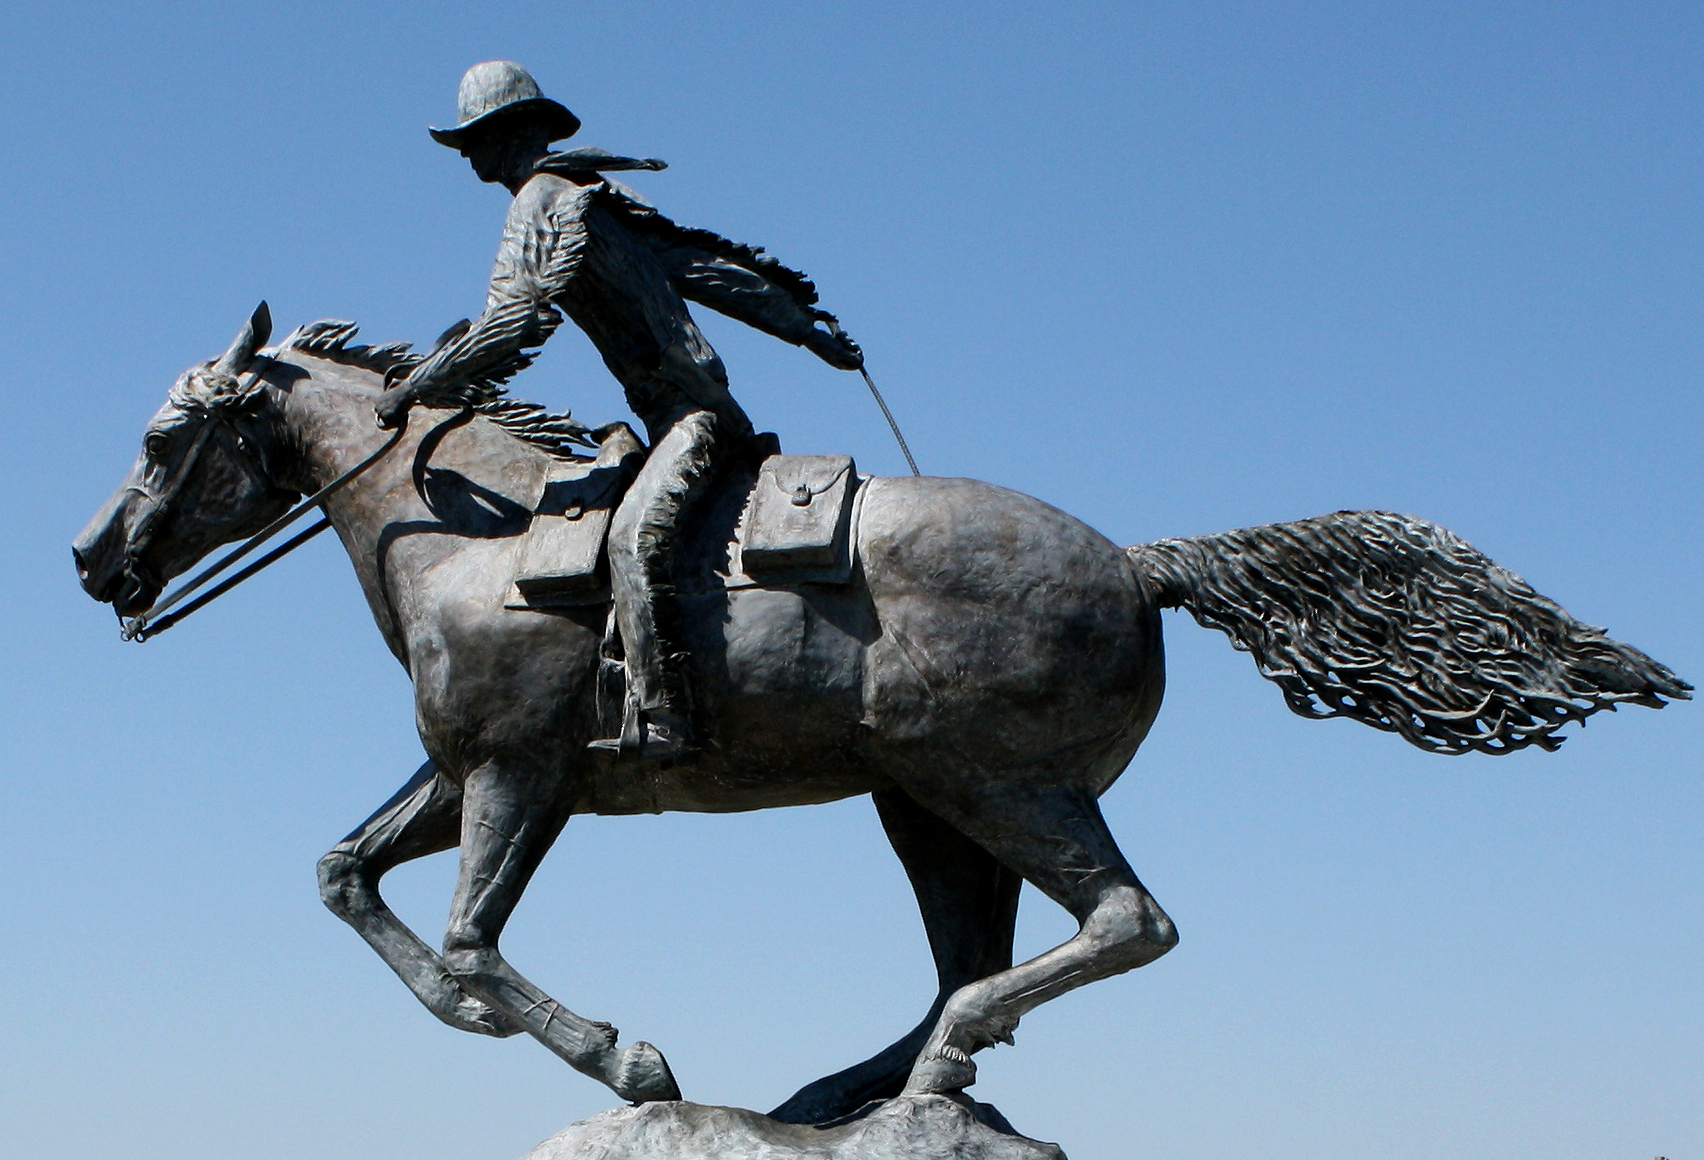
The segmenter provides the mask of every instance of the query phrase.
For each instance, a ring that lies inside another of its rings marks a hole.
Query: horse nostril
[[[72,550],[74,563],[79,579],[83,581],[87,580],[89,576],[89,571],[87,563],[80,549],[74,546]]]

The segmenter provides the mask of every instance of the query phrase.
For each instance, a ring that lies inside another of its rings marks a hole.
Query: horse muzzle
[[[128,550],[130,524],[137,514],[131,501],[132,494],[121,490],[91,522],[72,545],[73,561],[81,586],[88,595],[99,602],[112,604],[120,616],[134,616],[150,607],[163,588],[163,583],[149,574]]]

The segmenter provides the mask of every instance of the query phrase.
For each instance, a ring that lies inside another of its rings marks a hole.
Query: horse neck
[[[373,408],[383,385],[378,376],[360,369],[306,358],[288,364],[295,373],[288,385],[278,391],[281,433],[293,452],[287,471],[293,478],[279,481],[308,494],[319,490],[370,457],[390,439],[392,434],[376,426]],[[402,442],[418,442],[418,437],[405,434]]]
[[[378,453],[396,434],[379,428],[374,417],[374,404],[382,392],[382,379],[372,372],[315,359],[291,357],[294,378],[278,391],[280,432],[291,451],[282,483],[310,495],[336,480]],[[410,475],[423,435],[431,426],[418,413],[389,452],[323,503],[325,510],[350,557],[380,629],[394,653],[406,663],[403,635],[379,573],[378,546],[386,525],[426,514]]]

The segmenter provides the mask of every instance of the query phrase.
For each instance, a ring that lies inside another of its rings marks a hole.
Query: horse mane
[[[514,437],[559,459],[577,459],[576,446],[596,446],[587,428],[566,411],[555,412],[538,403],[512,398],[500,387],[506,378],[493,381],[498,393],[474,406],[474,411]],[[359,329],[355,322],[327,319],[306,324],[293,331],[280,345],[279,350],[292,350],[341,365],[357,367],[384,376],[395,370],[408,370],[426,358],[405,342],[378,345],[350,344]]]

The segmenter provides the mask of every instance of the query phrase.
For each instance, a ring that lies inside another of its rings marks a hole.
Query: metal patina
[[[864,360],[805,277],[753,247],[674,223],[603,175],[664,165],[589,149],[550,151],[580,123],[513,62],[469,69],[453,127],[431,131],[514,197],[483,314],[449,329],[430,352],[352,345],[352,323],[314,322],[267,350],[272,323],[263,303],[225,354],[184,373],[151,423],[132,473],[74,545],[81,584],[146,640],[324,528],[337,530],[384,641],[412,678],[426,764],[319,863],[322,896],[441,1021],[493,1037],[523,1033],[636,1105],[681,1097],[662,1052],[560,1005],[507,962],[497,940],[541,860],[574,815],[733,811],[821,803],[868,794],[915,890],[940,982],[919,1023],[874,1057],[804,1086],[768,1118],[683,1104],[624,1112],[560,1154],[634,1156],[598,1133],[634,1125],[713,1142],[715,1155],[904,1156],[926,1120],[964,1144],[931,1153],[1030,1158],[1057,1153],[1016,1144],[998,1114],[959,1095],[976,1080],[975,1053],[1011,1039],[1021,1017],[1062,993],[1152,962],[1177,942],[1175,927],[1121,854],[1097,803],[1129,763],[1159,711],[1165,681],[1159,610],[1178,606],[1230,636],[1303,717],[1349,716],[1438,754],[1555,748],[1562,727],[1622,702],[1658,707],[1691,687],[1645,654],[1586,625],[1444,529],[1407,515],[1358,511],[1126,549],[1035,498],[972,480],[922,477],[872,381],[913,477],[860,479],[848,457],[776,458],[773,437],[755,436],[687,302],[708,306],[850,371]],[[591,337],[646,429],[647,447],[622,423],[596,430],[503,392],[566,317]],[[387,908],[378,884],[399,863],[459,848],[460,874],[442,951],[433,950]],[[1073,938],[1025,963],[1013,964],[1014,919],[1024,880],[1078,920]],[[326,518],[202,593],[195,593],[310,510]],[[164,584],[237,541],[242,545],[161,601]],[[852,1124],[871,1101],[912,1096]],[[839,1125],[803,1136],[786,1125]]]
[[[673,565],[702,748],[676,764],[627,765],[585,747],[600,732],[600,690],[610,671],[607,603],[538,610],[507,607],[533,514],[556,465],[585,430],[569,418],[502,397],[469,409],[418,409],[404,431],[384,433],[370,419],[390,377],[419,359],[403,347],[352,347],[349,323],[314,323],[266,353],[258,314],[224,357],[189,373],[153,421],[133,472],[76,543],[79,576],[90,595],[133,617],[207,553],[266,527],[300,495],[315,495],[348,552],[383,638],[413,679],[426,765],[320,863],[323,896],[440,1020],[496,1037],[526,1032],[565,1061],[636,1103],[680,1096],[662,1053],[564,1007],[508,964],[496,941],[534,870],[572,816],[672,810],[716,812],[819,803],[868,793],[915,888],[941,985],[918,1025],[872,1058],[805,1086],[773,1114],[795,1124],[834,1121],[881,1097],[959,1092],[975,1080],[974,1053],[1010,1039],[1020,1017],[1061,993],[1151,962],[1176,943],[1176,930],[1121,854],[1096,803],[1129,762],[1159,710],[1164,680],[1159,609],[1180,606],[1231,636],[1303,716],[1348,715],[1439,753],[1554,747],[1562,726],[1620,702],[1657,706],[1691,687],[1643,653],[1582,623],[1443,529],[1410,517],[1363,511],[1125,549],[1041,501],[977,481],[921,477],[863,481],[849,575],[832,583],[723,584],[740,512],[715,481],[687,524]],[[398,921],[378,893],[380,877],[401,862],[460,846],[461,874],[441,953]],[[1012,964],[1013,923],[1025,879],[1079,920],[1077,935],[1025,964]]]

